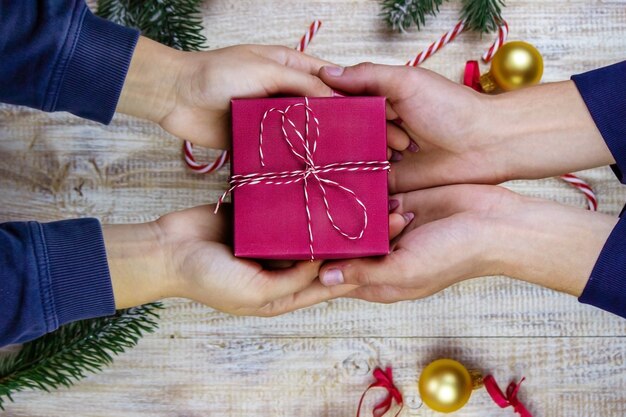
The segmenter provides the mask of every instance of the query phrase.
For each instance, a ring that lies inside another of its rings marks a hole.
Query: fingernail
[[[326,74],[331,76],[338,77],[342,75],[344,71],[344,67],[334,66],[324,66],[323,69],[325,70]]]
[[[391,212],[398,208],[400,204],[399,200],[394,199],[390,199],[388,203],[389,208],[389,212]]]
[[[401,161],[403,158],[402,154],[399,152],[395,150],[392,150],[392,154],[390,160],[390,161],[395,162]]]
[[[420,149],[418,144],[412,140],[410,140],[410,143],[407,149],[409,151],[413,153],[415,153],[419,151]]]
[[[324,273],[321,279],[322,283],[326,286],[332,286],[344,283],[344,279],[342,271],[338,269],[330,269]]]
[[[332,93],[333,93],[333,97],[346,97],[346,96],[342,94],[335,90],[333,90]]]
[[[403,219],[404,218],[407,225],[413,220],[415,216],[414,213],[410,212],[408,212],[403,214],[402,215]]]

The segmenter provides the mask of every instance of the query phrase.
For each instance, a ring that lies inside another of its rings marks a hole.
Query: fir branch
[[[81,321],[68,324],[40,338],[25,344],[19,352],[0,359],[0,409],[4,410],[4,403],[7,399],[13,401],[12,394],[28,389],[49,391],[63,386],[68,387],[77,381],[85,377],[87,373],[95,373],[112,362],[113,357],[136,345],[140,338],[146,333],[152,333],[158,326],[157,322],[158,316],[157,310],[163,308],[159,302],[119,311],[113,316]]]
[[[461,18],[465,21],[465,25],[466,29],[476,31],[483,33],[487,33],[496,31],[503,20],[502,15],[502,9],[505,5],[504,0],[463,0],[463,6],[461,14]]]
[[[393,30],[404,32],[414,24],[419,31],[424,24],[427,15],[435,16],[439,12],[439,8],[442,4],[444,0],[383,0],[381,14]]]
[[[99,0],[96,14],[102,17],[122,25],[139,29],[143,35],[156,41],[180,50],[191,51],[199,50],[205,47],[206,39],[203,33],[202,18],[200,12],[200,6],[203,0]]]

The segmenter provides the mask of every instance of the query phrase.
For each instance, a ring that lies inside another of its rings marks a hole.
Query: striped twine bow
[[[312,218],[310,208],[309,183],[316,183],[321,192],[327,217],[334,229],[347,239],[354,240],[361,239],[368,225],[367,208],[354,191],[337,182],[320,176],[330,172],[361,172],[390,171],[390,161],[361,161],[333,163],[321,166],[315,164],[315,155],[317,148],[317,141],[320,135],[319,122],[309,104],[309,100],[305,97],[304,102],[291,105],[282,110],[275,108],[271,108],[265,112],[260,123],[259,146],[259,154],[261,167],[265,167],[265,155],[263,151],[265,123],[272,113],[277,113],[281,115],[281,124],[282,138],[289,148],[291,154],[304,164],[304,168],[299,170],[261,173],[259,172],[241,175],[232,175],[230,182],[230,187],[219,199],[215,211],[216,213],[226,197],[237,188],[254,185],[287,185],[302,182],[303,186],[311,260],[315,260],[314,243],[314,237],[312,229]],[[332,215],[326,189],[327,186],[335,187],[350,196],[361,209],[363,216],[363,225],[357,233],[351,234],[343,230],[336,222]],[[290,110],[303,106],[305,114],[305,130],[304,135],[288,116]],[[286,127],[290,125],[302,147],[303,151],[299,152],[290,138]],[[309,128],[312,120],[315,128]]]

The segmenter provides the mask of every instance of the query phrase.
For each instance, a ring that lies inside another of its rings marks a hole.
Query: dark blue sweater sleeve
[[[93,15],[82,0],[0,0],[0,102],[27,106],[46,111],[67,111],[81,117],[105,123],[111,122],[138,37],[138,31],[114,24]]]
[[[28,341],[51,331],[68,322],[83,319],[112,314],[115,310],[112,287],[100,224],[96,219],[81,219],[47,223],[27,222],[0,223],[0,346]]]
[[[616,162],[612,168],[622,183],[626,182],[622,173],[626,172],[626,61],[614,65],[578,75],[572,77],[596,125],[603,137]],[[609,237],[602,250],[594,267],[588,282],[579,300],[584,303],[590,304],[626,318],[626,218],[621,218]]]

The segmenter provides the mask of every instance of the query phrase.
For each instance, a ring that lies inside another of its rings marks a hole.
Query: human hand
[[[389,302],[426,297],[462,280],[483,276],[506,275],[579,296],[589,277],[597,258],[617,219],[607,215],[561,205],[557,203],[518,195],[502,187],[481,185],[453,185],[410,192],[392,196],[401,212],[415,213],[415,218],[394,242],[391,254],[385,257],[336,261],[325,264],[320,271],[321,281],[327,285],[340,284],[359,285],[348,296],[378,302]]]
[[[332,96],[333,92],[316,75],[326,62],[285,47],[277,46],[242,45],[204,52],[181,52],[141,37],[134,53],[118,106],[117,111],[157,122],[167,131],[178,137],[202,146],[226,149],[230,143],[230,100],[234,98],[263,97],[281,94],[299,96]]]
[[[117,308],[129,307],[169,297],[182,297],[192,299],[224,312],[240,315],[274,316],[334,298],[344,294],[355,287],[350,284],[327,289],[317,279],[320,262],[298,262],[287,268],[270,270],[251,260],[235,258],[228,243],[230,238],[228,207],[223,207],[217,215],[213,214],[214,206],[202,206],[166,215],[154,222],[137,225],[122,225],[104,226],[103,231]]]
[[[386,96],[388,100],[387,119],[392,120],[399,118],[403,129],[389,131],[389,141],[408,144],[409,137],[419,145],[419,153],[404,152],[401,158],[396,155],[390,176],[390,192],[401,192],[441,185],[463,183],[477,183],[496,184],[510,179],[541,178],[613,163],[614,161],[573,82],[553,83],[495,96],[480,94],[469,88],[450,81],[428,70],[403,66],[389,66],[366,63],[346,68],[324,66],[320,72],[320,78],[334,89],[356,95],[368,94]]]

